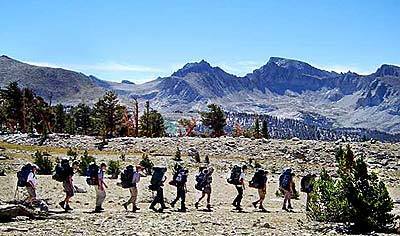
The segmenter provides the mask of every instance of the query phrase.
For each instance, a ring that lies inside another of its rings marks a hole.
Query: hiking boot
[[[262,211],[260,212],[269,212],[263,207],[258,208]]]
[[[133,209],[133,211],[137,211],[141,209],[136,206],[134,206]]]
[[[241,211],[243,210],[241,206],[237,205],[239,206],[236,206],[236,210]]]
[[[251,204],[255,207],[253,208],[257,208],[257,203],[259,202],[254,202]]]
[[[188,210],[185,208],[182,208],[178,209],[178,212],[186,212]]]
[[[128,207],[127,203],[124,203],[123,206],[124,207],[126,211],[128,211]]]
[[[206,208],[210,211],[211,211],[211,205],[209,204],[208,203]]]
[[[60,207],[65,210],[65,203],[66,202],[63,201],[59,202]]]
[[[72,211],[73,210],[68,204],[67,206],[66,204],[65,211]]]
[[[284,205],[282,208],[282,210],[289,211]]]
[[[199,203],[197,201],[195,204],[195,208],[198,209],[199,205]]]
[[[287,208],[290,210],[294,209],[293,208],[290,204]]]
[[[101,207],[96,207],[94,211],[96,213],[101,213],[102,212]]]
[[[155,212],[159,212],[158,211],[155,207],[150,206],[152,207],[148,208]]]

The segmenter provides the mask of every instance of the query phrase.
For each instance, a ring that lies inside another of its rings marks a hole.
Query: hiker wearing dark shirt
[[[266,195],[267,179],[267,172],[263,170],[260,170],[261,173],[263,173],[262,178],[260,177],[257,187],[259,198],[258,200],[252,203],[252,206],[253,204],[254,208],[257,208],[257,205],[259,205],[259,209],[263,212],[267,212],[268,211],[264,208],[263,203],[264,200]]]
[[[74,161],[71,167],[68,164],[68,168],[66,170],[66,178],[63,182],[63,185],[64,191],[66,194],[65,200],[59,203],[59,204],[65,211],[69,211],[74,210],[70,207],[69,202],[70,204],[70,199],[73,197],[75,192],[73,182],[73,177],[74,173],[79,167],[79,163],[78,161]]]
[[[186,208],[185,204],[186,194],[187,190],[186,189],[187,175],[188,171],[182,168],[178,170],[177,169],[178,173],[175,180],[177,189],[177,193],[176,197],[171,203],[172,209],[176,203],[180,198],[181,200],[181,206],[179,210],[181,212],[186,212],[187,209]]]
[[[238,184],[235,186],[238,193],[238,194],[234,200],[232,204],[232,205],[236,207],[236,210],[242,211],[241,202],[243,198],[243,194],[245,187],[245,173],[247,169],[247,166],[245,165],[243,165],[241,169],[242,169],[239,178],[239,184]]]
[[[105,188],[109,188],[108,187],[104,181],[104,177],[107,166],[104,162],[100,166],[98,173],[98,184],[99,185],[95,186],[96,192],[96,205],[95,212],[98,213],[103,211],[102,205],[105,199],[106,195],[106,193]]]
[[[288,168],[290,169],[286,169],[281,175],[279,179],[279,189],[283,192],[284,196],[284,199],[282,209],[288,211],[288,210],[292,210],[293,208],[291,204],[291,199],[293,192],[294,183],[293,181],[294,173],[292,173],[292,169]]]
[[[316,174],[308,174],[302,178],[301,181],[301,191],[306,193],[306,211],[310,211],[309,205],[310,201],[310,194],[313,190],[313,187],[316,176]]]

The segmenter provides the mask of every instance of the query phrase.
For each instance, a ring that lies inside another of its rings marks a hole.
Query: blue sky
[[[400,64],[400,0],[363,1],[328,0],[322,1],[240,1],[236,0],[218,1],[94,1],[16,1],[1,1],[0,6],[1,15],[0,24],[0,54],[5,54],[19,60],[36,64],[67,68],[94,75],[102,79],[118,81],[126,79],[139,83],[161,76],[167,76],[188,62],[198,61],[203,59],[234,74],[243,75],[265,64],[272,55],[302,60],[318,67],[330,70],[343,71],[351,70],[360,73],[374,72],[380,64]]]

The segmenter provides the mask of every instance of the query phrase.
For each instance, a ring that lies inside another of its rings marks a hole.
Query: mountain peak
[[[172,76],[183,77],[190,73],[199,73],[210,72],[214,70],[214,69],[207,61],[203,60],[202,60],[199,62],[188,63],[185,65],[180,69],[172,74]]]
[[[381,77],[390,76],[400,77],[400,68],[399,66],[384,64],[375,72],[375,76],[376,75]]]
[[[0,59],[7,60],[15,60],[10,57],[6,55],[2,55],[1,54]]]
[[[268,63],[272,63],[275,64],[280,67],[289,68],[301,69],[313,67],[307,63],[300,61],[292,59],[283,58],[279,57],[271,57],[268,62]]]

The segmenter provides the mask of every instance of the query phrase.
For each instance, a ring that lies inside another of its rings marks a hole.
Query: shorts
[[[34,198],[36,198],[36,191],[33,187],[29,186],[26,187],[29,197]]]
[[[74,195],[74,188],[72,183],[68,181],[64,181],[63,184],[64,190],[66,194],[67,197],[73,197]]]
[[[202,192],[206,194],[211,194],[211,186],[206,186],[204,187]]]

